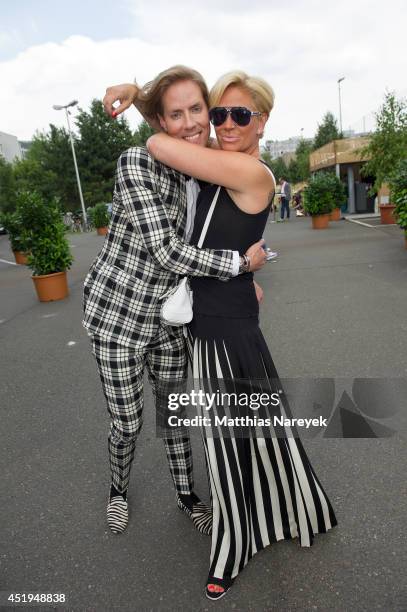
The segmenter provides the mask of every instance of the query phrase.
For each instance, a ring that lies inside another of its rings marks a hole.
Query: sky
[[[112,2],[89,0],[70,0],[63,3],[47,0],[0,0],[0,131],[14,134],[21,140],[30,140],[35,132],[49,129],[49,124],[65,125],[64,112],[52,110],[53,104],[66,104],[76,98],[81,108],[87,109],[93,97],[102,99],[107,86],[137,79],[140,84],[152,79],[159,71],[178,63],[189,65],[201,71],[210,87],[222,73],[238,68],[267,79],[275,91],[275,105],[266,127],[265,139],[281,140],[297,136],[313,137],[326,112],[330,111],[339,117],[338,78],[345,77],[341,87],[343,129],[363,130],[374,127],[374,112],[381,106],[386,91],[395,91],[399,97],[407,97],[407,38],[405,34],[405,0],[344,0],[334,3],[323,0],[172,0],[116,0]],[[127,117],[133,130],[142,119],[133,107],[127,111]]]

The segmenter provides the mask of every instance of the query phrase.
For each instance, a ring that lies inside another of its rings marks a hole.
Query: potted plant
[[[11,248],[13,252],[16,263],[22,265],[27,265],[27,257],[26,250],[22,235],[23,227],[22,229],[21,219],[17,211],[12,213],[3,213],[0,218],[1,222],[8,234]]]
[[[361,156],[367,160],[361,169],[361,175],[375,177],[374,185],[370,191],[370,196],[377,192],[381,220],[381,224],[396,224],[395,211],[396,205],[389,197],[389,187],[386,183],[401,159],[405,158],[407,146],[407,100],[403,98],[397,98],[395,92],[387,91],[382,106],[375,114],[376,124],[376,129],[370,136],[368,145],[360,150]],[[386,203],[381,203],[383,199]]]
[[[94,223],[94,219],[93,215],[94,211],[94,207],[90,207],[90,205],[86,210],[88,226],[88,231],[92,230],[95,226]]]
[[[345,188],[341,180],[337,176],[331,175],[332,191],[334,202],[334,207],[330,214],[330,221],[340,221],[342,217],[341,212],[341,207],[345,200],[346,196]]]
[[[379,210],[380,214],[381,224],[396,224],[395,211],[396,205],[392,202],[389,203],[379,203],[379,205]],[[390,187],[388,183],[383,183],[380,188],[378,192],[378,197],[380,202],[382,198],[389,199],[390,193]]]
[[[407,250],[407,158],[405,159],[401,159],[397,165],[393,173],[388,180],[389,185],[390,187],[391,199],[395,206],[394,214],[397,222],[401,229],[404,230],[405,246]]]
[[[339,180],[335,176],[330,173],[324,172],[320,172],[311,177],[308,184],[304,190],[304,209],[312,218],[312,225],[313,229],[324,229],[328,227],[330,214],[335,205],[335,180]]]
[[[99,203],[93,207],[92,216],[92,221],[97,230],[98,235],[106,235],[108,230],[108,226],[110,219],[108,212],[107,205],[103,203]]]
[[[69,295],[66,272],[70,267],[73,260],[68,242],[65,235],[66,231],[58,204],[55,199],[48,204],[36,193],[25,192],[20,194],[18,207],[24,229],[23,232],[24,240],[30,251],[28,258],[28,265],[33,271],[32,278],[40,301],[51,301],[63,299]]]

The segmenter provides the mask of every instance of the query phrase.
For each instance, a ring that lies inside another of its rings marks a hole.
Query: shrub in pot
[[[53,200],[49,204],[45,203],[41,196],[36,193],[23,192],[20,196],[19,210],[24,228],[24,240],[29,249],[28,266],[34,271],[32,276],[40,301],[49,301],[63,299],[69,294],[67,282],[66,272],[71,266],[73,259],[66,236],[66,230],[57,201]]]
[[[330,174],[330,179],[332,186],[332,193],[334,201],[334,207],[330,214],[330,221],[337,221],[341,219],[341,208],[342,204],[346,201],[346,194],[345,187],[341,180],[335,175]]]
[[[304,190],[304,209],[312,218],[313,229],[324,229],[328,226],[330,213],[334,209],[336,201],[335,196],[337,187],[336,182],[338,180],[336,176],[330,173],[325,172],[321,172],[316,174],[309,180],[308,184]]]
[[[15,257],[16,263],[23,265],[27,263],[26,246],[24,242],[22,221],[18,211],[11,213],[4,213],[0,215],[0,222],[5,228],[8,234],[10,245]]]
[[[405,159],[401,159],[395,168],[393,174],[389,177],[388,182],[390,188],[391,200],[395,207],[394,214],[397,222],[401,229],[404,230],[405,244],[405,248],[407,248],[407,158]]]
[[[105,235],[107,232],[108,226],[110,219],[108,212],[107,205],[103,203],[99,203],[93,207],[92,216],[93,225],[95,226],[99,235]]]
[[[94,207],[88,207],[86,210],[88,226],[88,230],[89,230],[95,227],[94,221],[94,217],[93,215],[94,211]]]

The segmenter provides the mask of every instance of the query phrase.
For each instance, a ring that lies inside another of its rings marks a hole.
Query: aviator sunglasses
[[[215,127],[219,127],[221,125],[226,121],[228,114],[230,114],[232,120],[236,125],[241,126],[247,126],[250,122],[252,116],[260,116],[263,114],[258,111],[251,111],[245,107],[215,107],[209,110],[209,117],[211,122]]]

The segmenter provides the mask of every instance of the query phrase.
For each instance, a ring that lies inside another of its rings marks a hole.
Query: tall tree
[[[270,165],[276,180],[277,182],[282,177],[288,178],[288,169],[286,165],[281,157],[271,160]]]
[[[55,197],[60,201],[63,208],[68,210],[77,207],[77,195],[75,174],[68,134],[64,128],[59,128],[51,124],[49,133],[37,133],[34,137],[31,146],[24,159],[16,162],[14,166],[17,190],[35,191],[48,202]]]
[[[135,146],[145,146],[147,141],[149,137],[155,133],[155,130],[143,119],[134,133],[134,142]]]
[[[118,157],[126,149],[135,144],[135,139],[125,118],[113,120],[104,112],[102,102],[95,99],[91,103],[89,112],[81,109],[75,121],[79,131],[79,137],[76,141],[77,156],[84,198],[86,207],[92,206],[98,203],[111,201],[114,183],[114,176]]]
[[[290,183],[296,183],[300,181],[301,179],[299,178],[300,174],[300,170],[298,161],[297,157],[293,157],[290,161],[288,165],[288,170],[287,172],[288,176],[287,178]]]
[[[373,175],[376,179],[372,190],[377,190],[392,174],[399,161],[407,158],[407,102],[405,98],[397,99],[394,92],[387,92],[384,99],[384,103],[376,114],[376,129],[370,139],[369,143],[363,150],[364,155],[370,157],[362,169],[362,174],[366,176]]]
[[[306,181],[310,175],[309,158],[312,151],[312,143],[306,140],[301,139],[296,149],[296,164],[295,169],[296,175],[294,181],[294,177],[291,177],[293,182],[297,182]]]
[[[0,153],[0,211],[8,213],[14,211],[16,204],[16,194],[15,181],[12,164],[8,163]]]
[[[334,140],[343,138],[338,129],[337,122],[333,114],[329,110],[324,116],[321,125],[319,123],[316,135],[314,139],[313,146],[313,150],[317,149]]]

